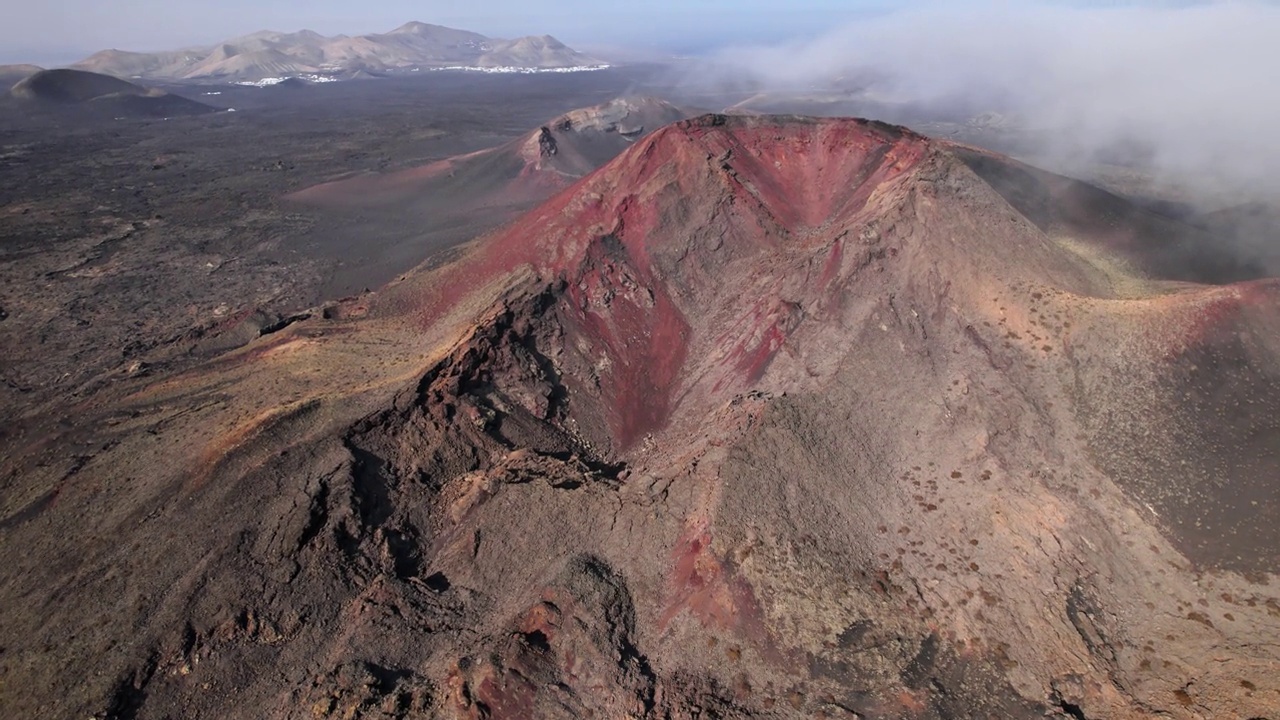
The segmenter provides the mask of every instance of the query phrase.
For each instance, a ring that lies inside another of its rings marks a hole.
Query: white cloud
[[[725,75],[748,76],[773,87],[794,87],[852,77],[864,78],[873,96],[938,108],[997,109],[1015,113],[1053,142],[1051,150],[1063,157],[1134,139],[1151,145],[1159,167],[1181,176],[1237,183],[1275,183],[1280,167],[1280,93],[1276,92],[1276,72],[1280,70],[1280,7],[1270,3],[1240,1],[1177,6],[1167,4],[1088,7],[1030,2],[934,3],[837,28],[813,41],[798,44],[732,48],[714,58]]]

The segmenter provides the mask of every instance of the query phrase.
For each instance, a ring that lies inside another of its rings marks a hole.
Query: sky
[[[549,33],[577,48],[588,49],[603,47],[638,46],[678,52],[695,52],[730,43],[777,41],[816,34],[823,29],[893,5],[885,0],[658,0],[647,2],[610,3],[599,0],[365,0],[44,0],[24,3],[2,0],[9,7],[0,10],[0,62],[68,63],[104,48],[150,51],[206,44],[264,29],[291,31],[307,28],[324,34],[384,32],[412,20],[457,27],[500,38]]]

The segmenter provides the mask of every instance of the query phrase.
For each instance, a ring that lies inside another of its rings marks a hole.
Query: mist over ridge
[[[839,89],[883,107],[911,107],[913,115],[934,114],[955,118],[997,112],[1014,128],[1035,135],[1039,153],[1065,169],[1123,155],[1136,156],[1145,165],[1198,188],[1267,195],[1280,188],[1273,176],[1280,154],[1274,130],[1280,123],[1280,99],[1270,89],[1275,68],[1280,66],[1280,7],[1271,2],[1236,2],[1088,7],[1045,2],[934,2],[845,24],[813,39],[776,44],[737,45],[711,53],[682,79],[688,86],[754,88],[762,90]]]

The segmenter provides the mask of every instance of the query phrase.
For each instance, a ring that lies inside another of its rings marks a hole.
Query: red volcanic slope
[[[1031,197],[1017,196],[1020,167],[989,155],[985,164],[904,129],[862,120],[708,116],[667,126],[500,232],[479,240],[469,254],[428,283],[407,282],[386,294],[381,311],[431,327],[473,292],[506,278],[534,278],[503,300],[521,341],[467,340],[454,358],[490,358],[476,383],[525,399],[560,384],[564,400],[522,402],[537,417],[584,441],[573,451],[675,477],[691,499],[677,511],[678,532],[611,560],[662,588],[645,599],[654,632],[678,648],[722,633],[745,644],[764,665],[811,666],[790,630],[800,621],[769,598],[823,578],[813,565],[789,568],[791,583],[743,570],[739,554],[752,537],[817,537],[818,554],[854,544],[855,569],[894,578],[867,586],[952,587],[960,574],[988,584],[957,591],[901,633],[981,627],[987,660],[1031,667],[1048,699],[1054,673],[1088,673],[1098,684],[1084,695],[1100,715],[1122,716],[1123,701],[1104,676],[1069,658],[1088,655],[1068,621],[1041,616],[1046,591],[1058,605],[1078,603],[1068,567],[1110,563],[1149,570],[1161,552],[1153,543],[1098,555],[1094,549],[1122,547],[1142,521],[1100,519],[1127,507],[1124,491],[1165,522],[1172,541],[1197,562],[1252,568],[1272,564],[1275,458],[1259,449],[1280,435],[1266,411],[1280,400],[1280,350],[1267,333],[1280,282],[1269,281],[1218,288],[1166,282],[1189,271],[1161,259],[1175,238],[1190,253],[1199,235],[1151,220],[1116,197],[1031,177],[1055,186]],[[1007,580],[1028,556],[1023,540],[1064,526],[1090,534],[1063,559],[1024,572],[1047,574],[1036,587]],[[1037,478],[1070,464],[1069,486],[1092,488],[1065,502]],[[507,360],[513,344],[537,351],[555,370],[530,382],[526,362]],[[1109,588],[1111,607],[1123,608],[1149,589],[1136,583]],[[929,556],[923,547],[947,545],[993,522],[1000,530],[978,538]],[[887,717],[905,713],[888,694],[869,706]],[[1238,534],[1194,531],[1201,522],[1216,528],[1233,522]],[[1145,638],[1156,630],[1136,622],[1119,631]],[[1028,510],[997,509],[1025,492]],[[471,679],[488,706],[495,685]],[[1188,382],[1198,365],[1227,370]],[[1005,608],[1006,620],[994,622],[979,606]],[[521,291],[538,293],[537,306],[518,300]],[[771,434],[752,436],[755,423],[769,424]],[[1226,672],[1212,681],[1219,688],[1235,682]],[[813,645],[830,647],[829,625]],[[1110,213],[1100,226],[1091,216],[1099,207]],[[1142,666],[1132,676],[1165,677]],[[431,405],[455,402],[444,392]]]
[[[660,426],[669,411],[689,349],[690,319],[670,291],[696,292],[706,269],[680,259],[690,251],[688,229],[716,238],[718,263],[760,254],[805,249],[805,232],[814,231],[816,245],[831,241],[822,232],[853,222],[872,196],[917,165],[929,146],[925,138],[899,128],[858,120],[802,120],[761,126],[763,121],[726,120],[713,116],[674,124],[645,139],[605,169],[591,175],[484,243],[433,290],[421,322],[428,325],[456,296],[525,264],[545,278],[558,278],[567,287],[563,320],[570,331],[586,335],[608,360],[598,378],[612,436],[622,448]],[[786,335],[786,309],[762,308],[757,318],[739,331],[730,363],[739,376],[731,384],[736,387],[758,379]],[[831,246],[824,276],[829,281],[842,260],[843,246],[839,241]]]
[[[1120,291],[1162,294],[1161,279],[1230,276],[1230,263],[1215,263],[1211,242],[1201,231],[1152,216],[1111,195],[1000,158],[930,141],[903,128],[859,120],[704,117],[666,127],[504,230],[479,242],[474,250],[409,305],[426,327],[468,292],[524,267],[555,288],[554,318],[569,349],[565,383],[591,421],[581,430],[596,447],[622,453],[675,420],[695,429],[700,415],[736,394],[759,388],[781,391],[821,380],[852,351],[845,326],[858,326],[882,299],[911,305],[918,321],[1008,322],[1008,336],[992,340],[1007,347],[1014,338],[1041,359],[1095,342],[1126,347],[1126,338],[1143,337],[1150,350],[1123,363],[1163,363],[1164,347],[1190,337],[1198,353],[1220,354],[1233,332],[1257,335],[1261,320],[1204,320],[1213,308],[1249,295],[1265,308],[1273,302],[1274,281],[1235,286],[1226,300],[1214,288],[1166,294],[1153,302],[1135,304],[1105,332],[1105,340],[1085,341],[1062,329],[1056,338],[1033,307],[1017,329],[986,293],[1019,283],[1081,298],[1116,298],[1116,279],[1056,241],[1068,236],[1130,274]],[[1255,537],[1271,536],[1259,512],[1228,502],[1224,514],[1243,519]],[[1217,449],[1182,442],[1180,456],[1189,468]],[[1139,435],[1122,440],[1139,448],[1123,456],[1145,458]],[[1237,554],[1231,543],[1219,543],[1211,555]],[[1249,436],[1270,431],[1254,423],[1240,430]],[[1099,431],[1106,443],[1122,435]],[[1206,479],[1224,473],[1204,467]],[[1206,322],[1220,331],[1206,336]]]

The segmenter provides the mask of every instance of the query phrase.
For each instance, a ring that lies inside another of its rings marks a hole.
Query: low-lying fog
[[[751,87],[765,91],[840,94],[876,113],[900,121],[947,120],[964,123],[976,116],[1022,138],[1020,153],[1063,171],[1085,173],[1100,162],[1116,165],[1136,164],[1225,205],[1232,199],[1272,199],[1280,194],[1280,94],[1276,90],[1276,74],[1280,69],[1280,5],[1258,2],[1068,4],[1043,2],[940,2],[922,4],[844,25],[808,41],[727,48],[714,54],[683,80],[688,88]]]

